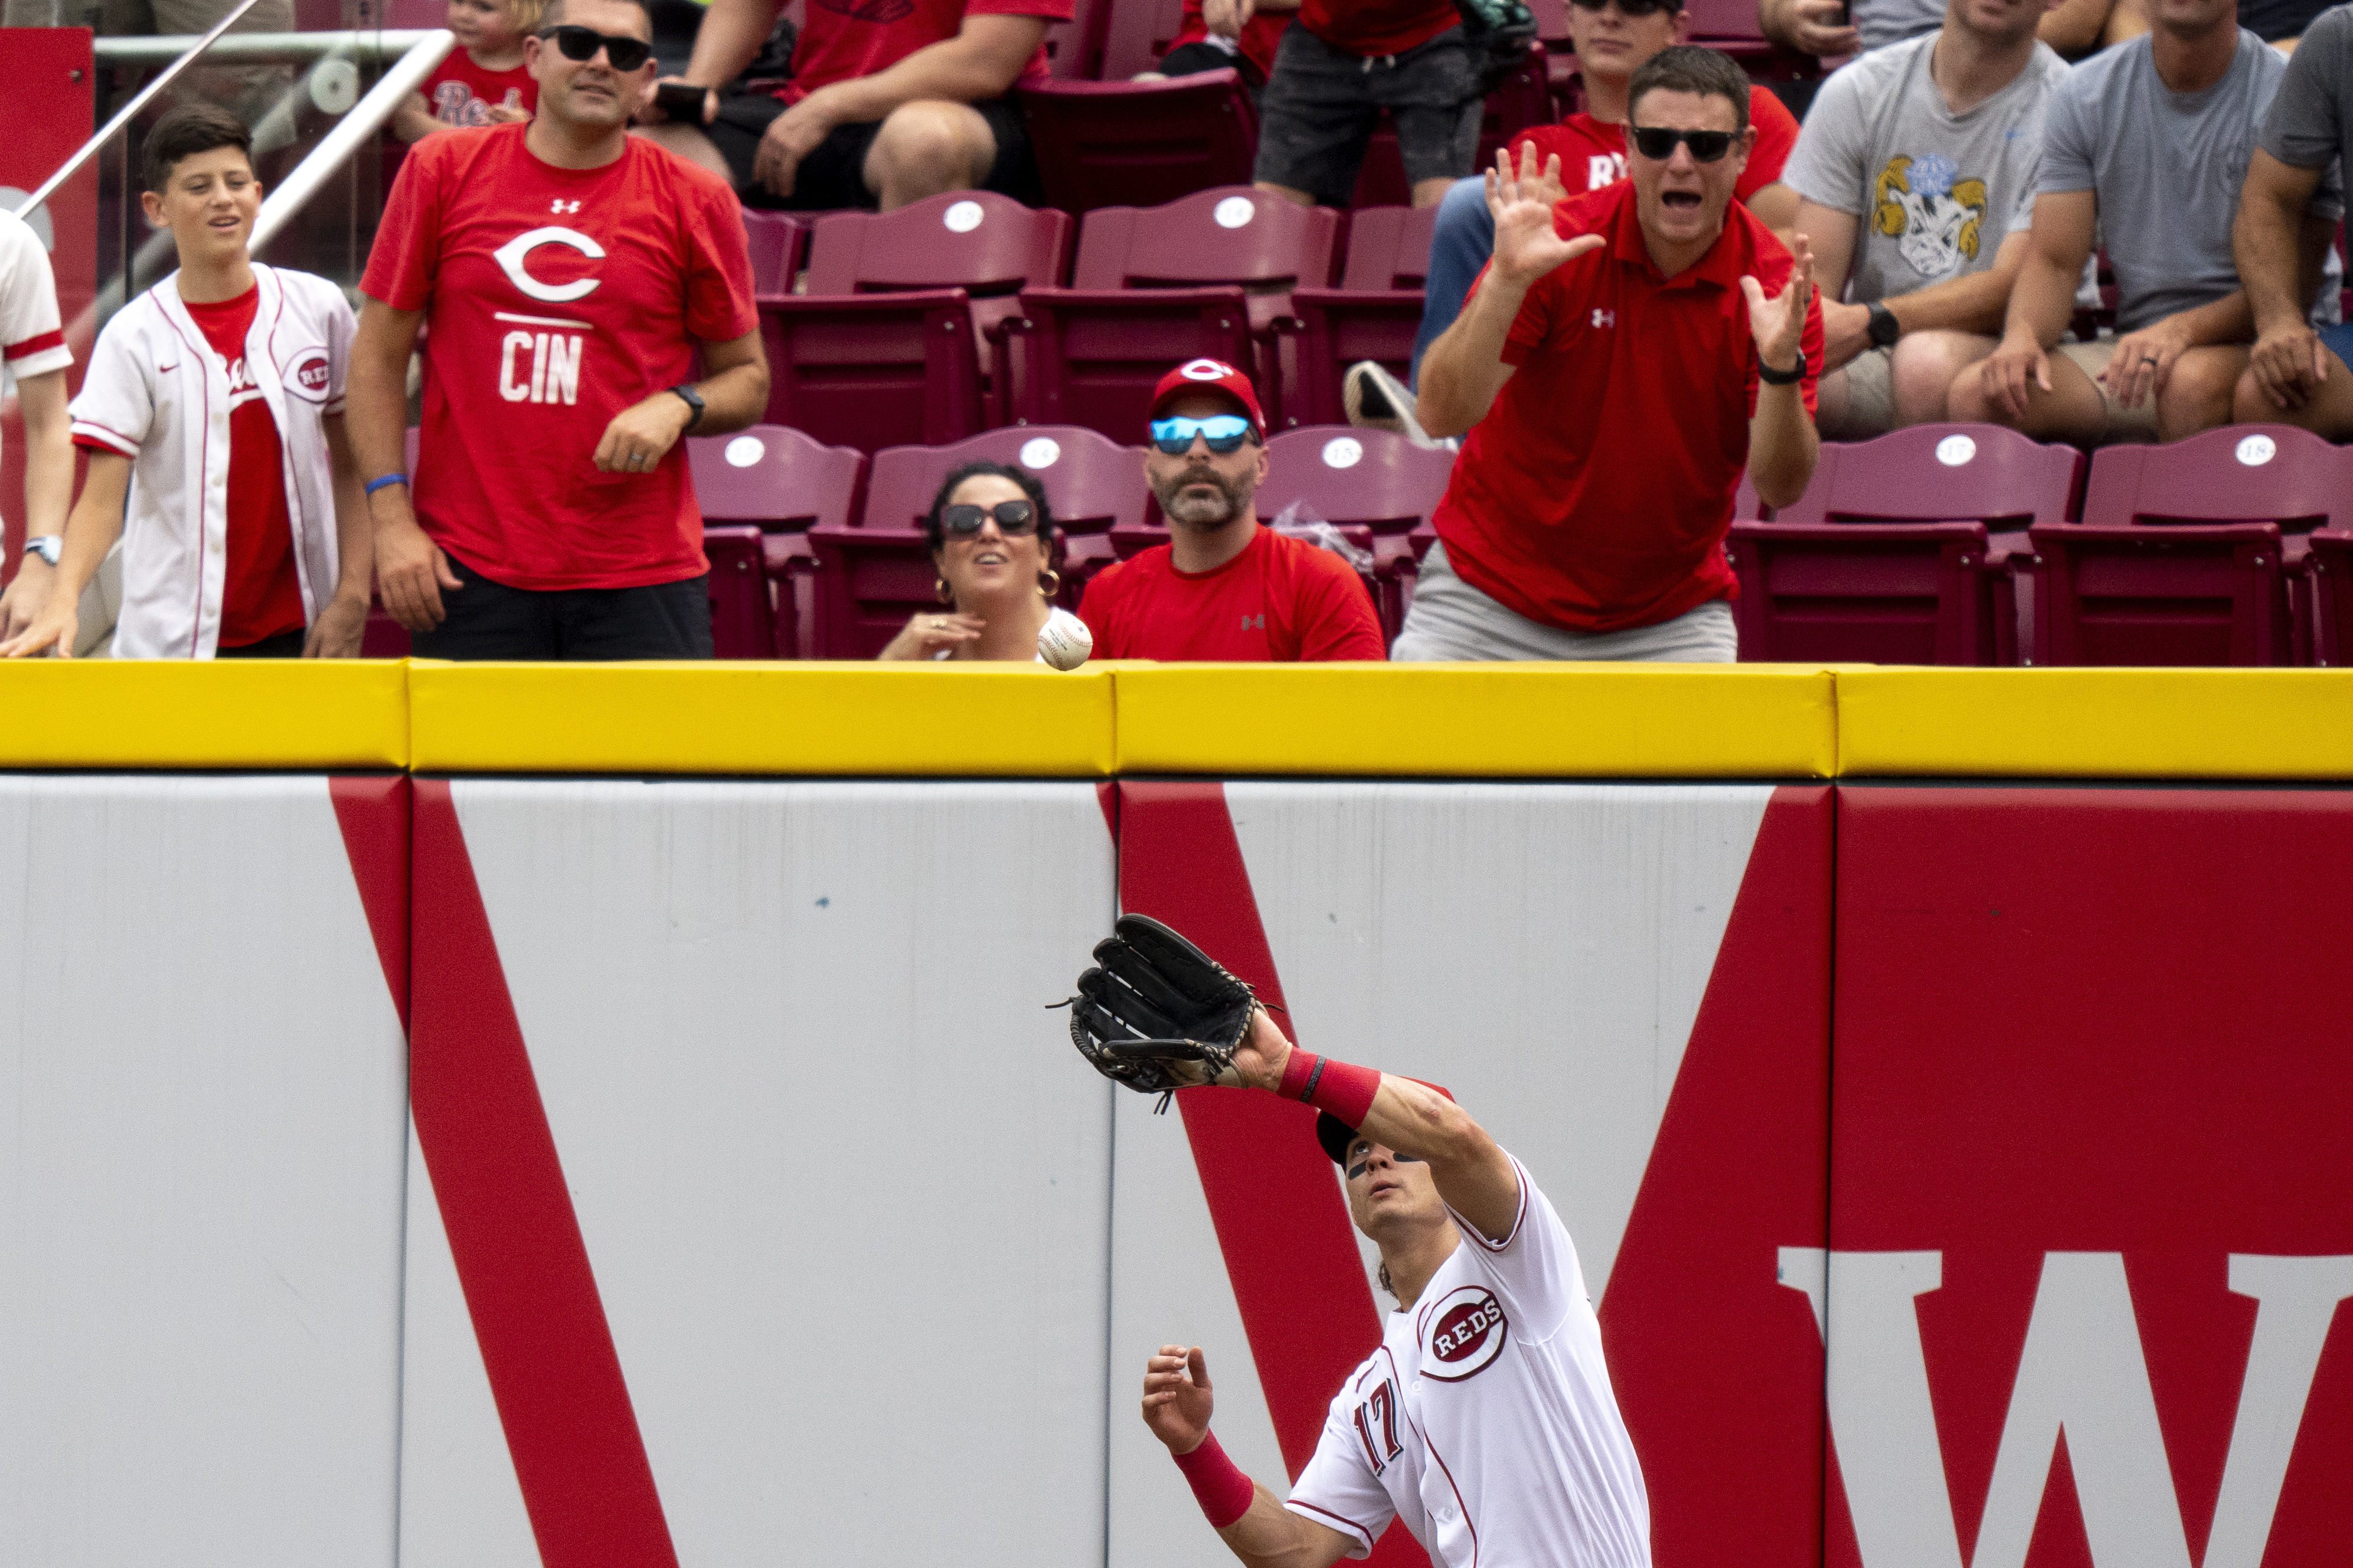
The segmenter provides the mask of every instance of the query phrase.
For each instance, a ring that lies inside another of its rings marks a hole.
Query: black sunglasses
[[[1683,8],[1678,0],[1614,0],[1620,12],[1630,18],[1641,18],[1662,13],[1673,14]],[[1570,0],[1578,9],[1597,14],[1603,10],[1613,0]]]
[[[610,65],[615,70],[626,73],[638,69],[651,57],[652,44],[633,37],[601,35],[587,26],[565,24],[541,30],[536,36],[544,40],[552,39],[564,58],[578,62],[593,61],[601,47]]]
[[[987,509],[977,504],[961,503],[943,507],[940,516],[944,531],[957,537],[971,537],[977,534],[987,518],[993,517],[1002,533],[1009,537],[1016,537],[1033,531],[1038,520],[1032,502],[1025,500],[1008,500]]]
[[[1639,153],[1646,159],[1662,162],[1672,157],[1678,142],[1689,147],[1694,162],[1709,164],[1725,158],[1736,136],[1735,132],[1717,131],[1697,131],[1641,127],[1630,129],[1629,135]]]

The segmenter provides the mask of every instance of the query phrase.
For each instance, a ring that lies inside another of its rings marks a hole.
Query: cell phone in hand
[[[663,81],[655,89],[655,104],[670,119],[700,127],[703,122],[706,89],[680,81]]]

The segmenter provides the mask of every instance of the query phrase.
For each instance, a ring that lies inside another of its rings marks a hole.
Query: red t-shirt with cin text
[[[420,90],[432,115],[441,125],[457,128],[480,127],[490,125],[489,110],[496,105],[518,109],[527,114],[535,112],[537,83],[522,65],[495,72],[475,65],[462,48],[448,55],[426,80]]]
[[[957,36],[965,15],[998,15],[1041,17],[1051,23],[1072,19],[1072,0],[808,0],[805,21],[793,51],[793,79],[774,95],[789,104],[832,82],[859,79],[888,68],[916,50]],[[1042,43],[1025,67],[1016,85],[1047,79],[1050,65]]]
[[[1461,16],[1452,0],[1303,0],[1298,14],[1302,25],[1313,35],[1336,48],[1366,58],[1406,53],[1461,23]]]
[[[428,331],[420,450],[411,497],[422,527],[443,548],[495,582],[529,590],[628,587],[686,580],[708,570],[683,441],[648,475],[599,472],[593,456],[611,418],[631,405],[693,377],[696,342],[733,342],[756,328],[744,227],[736,197],[722,180],[639,138],[628,138],[617,162],[590,171],[555,168],[528,151],[524,123],[428,138],[409,152],[387,203],[361,289],[396,310],[425,310]]]
[[[227,302],[183,303],[214,351],[228,363],[230,455],[227,471],[225,578],[217,647],[237,647],[305,628],[306,621],[293,550],[291,517],[286,489],[280,435],[269,406],[246,363],[245,344],[259,305],[259,286]]]
[[[1515,135],[1508,148],[1516,167],[1524,145],[1534,144],[1540,160],[1556,154],[1561,158],[1563,181],[1571,196],[1598,189],[1628,177],[1624,126],[1579,112],[1553,124],[1529,128]],[[1746,202],[1766,186],[1778,181],[1799,133],[1799,123],[1775,94],[1762,86],[1751,86],[1750,120],[1757,137],[1735,193],[1736,200]]]
[[[1370,596],[1354,568],[1330,551],[1261,526],[1245,550],[1221,567],[1196,574],[1176,569],[1170,545],[1159,545],[1105,570],[1089,584],[1080,612],[1094,639],[1093,658],[1179,661],[1315,661],[1386,659],[1386,642]]]
[[[1760,384],[1742,276],[1756,276],[1769,298],[1781,293],[1793,264],[1786,248],[1739,203],[1728,205],[1723,232],[1700,261],[1671,279],[1662,277],[1643,241],[1632,184],[1622,181],[1557,205],[1555,227],[1563,237],[1599,233],[1607,243],[1562,265],[1531,287],[1501,355],[1514,369],[1486,416],[1472,428],[1433,521],[1460,577],[1523,616],[1576,631],[1602,632],[1663,623],[1714,599],[1737,596],[1724,549]],[[1800,390],[1810,414],[1822,342],[1819,296],[1810,303],[1800,345],[1810,370]]]

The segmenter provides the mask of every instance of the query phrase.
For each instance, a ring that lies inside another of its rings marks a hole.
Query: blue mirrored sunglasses
[[[1181,456],[1188,451],[1197,434],[1205,440],[1210,452],[1222,455],[1236,451],[1251,431],[1251,422],[1242,416],[1222,415],[1201,419],[1172,417],[1153,420],[1149,427],[1155,447],[1166,456]]]

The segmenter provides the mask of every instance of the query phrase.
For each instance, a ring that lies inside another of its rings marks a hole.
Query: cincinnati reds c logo
[[[1233,367],[1209,358],[1197,358],[1179,367],[1179,374],[1188,379],[1198,381],[1216,381],[1239,374]]]
[[[580,299],[599,288],[600,279],[581,279],[564,285],[546,285],[533,278],[524,266],[525,258],[535,248],[551,244],[566,246],[592,259],[601,259],[607,254],[594,239],[569,228],[552,226],[533,229],[515,237],[493,253],[493,259],[520,291],[533,299],[554,304]]]
[[[1509,1334],[1504,1311],[1491,1289],[1473,1285],[1455,1288],[1438,1302],[1430,1316],[1420,1375],[1440,1381],[1463,1381],[1485,1369],[1500,1354]]]

